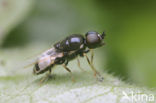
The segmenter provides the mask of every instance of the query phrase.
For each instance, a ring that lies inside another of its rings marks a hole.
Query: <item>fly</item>
[[[101,77],[100,73],[97,71],[93,65],[93,56],[94,56],[93,52],[92,50],[96,48],[100,47],[104,45],[103,40],[105,36],[105,33],[99,34],[98,32],[92,31],[90,31],[86,33],[85,36],[84,36],[80,34],[73,34],[60,41],[53,45],[53,48],[50,49],[44,52],[39,56],[33,69],[33,73],[37,75],[40,74],[44,73],[48,71],[49,71],[50,74],[52,69],[55,65],[62,65],[67,71],[71,73],[71,71],[67,66],[69,61],[73,60],[73,59],[77,58],[78,62],[78,65],[81,69],[80,63],[77,57],[79,56],[82,57],[86,57],[87,61],[88,62],[96,77]],[[87,53],[90,51],[92,51],[91,54],[91,59],[88,58]]]

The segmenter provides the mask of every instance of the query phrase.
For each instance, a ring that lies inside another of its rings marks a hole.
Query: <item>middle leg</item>
[[[81,70],[85,72],[85,70],[81,67],[80,62],[77,56],[77,64],[80,69]]]

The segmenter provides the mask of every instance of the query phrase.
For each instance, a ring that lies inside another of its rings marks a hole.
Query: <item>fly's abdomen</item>
[[[48,54],[47,56],[45,56],[39,59],[38,63],[38,67],[41,69],[43,69],[51,65],[51,58]]]
[[[52,68],[56,63],[55,64],[56,58],[63,58],[64,55],[63,52],[58,52],[54,49],[56,48],[52,48],[48,50],[43,53],[42,53],[40,57],[38,57],[37,62],[34,68],[34,74],[40,74],[45,72]]]
[[[46,56],[40,57],[35,65],[34,70],[33,69],[34,74],[40,74],[48,70],[46,69],[52,65],[51,57],[48,55]]]

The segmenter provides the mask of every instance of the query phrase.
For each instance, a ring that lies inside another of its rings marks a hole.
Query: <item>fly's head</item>
[[[88,48],[93,49],[101,46],[104,45],[103,40],[105,36],[105,35],[104,31],[102,34],[97,33],[99,32],[92,31],[88,31],[90,32],[87,32],[85,36],[86,42],[85,43]]]

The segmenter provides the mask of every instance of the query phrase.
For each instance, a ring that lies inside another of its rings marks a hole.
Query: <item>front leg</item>
[[[94,73],[94,77],[95,76],[98,74],[99,74],[91,62],[86,54],[84,53],[83,55],[86,57],[87,61]]]
[[[91,64],[93,64],[94,57],[94,53],[92,49],[91,51]]]
[[[103,78],[100,74],[95,68],[93,64],[93,54],[91,57],[91,62],[89,59],[87,55],[85,54],[87,53],[83,53],[84,56],[86,57],[87,61],[94,73],[94,75],[99,81],[103,81]]]

